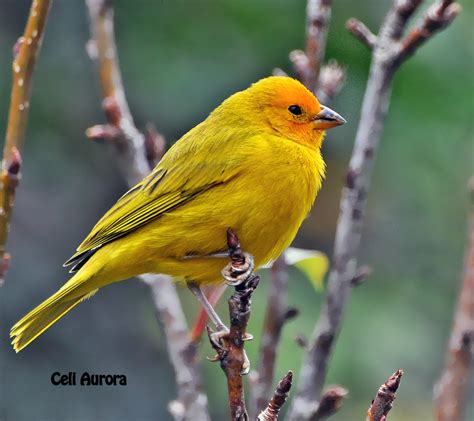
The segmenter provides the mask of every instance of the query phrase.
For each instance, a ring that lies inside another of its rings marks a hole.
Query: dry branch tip
[[[338,385],[332,385],[327,388],[322,394],[318,409],[314,416],[314,420],[321,420],[329,417],[339,411],[342,405],[343,401],[349,393],[347,389],[342,386]]]
[[[373,34],[367,26],[356,18],[350,18],[346,23],[346,29],[359,40],[370,49],[373,49],[377,41],[377,35]]]
[[[272,398],[265,409],[261,412],[257,418],[258,421],[274,421],[278,419],[278,415],[281,409],[285,403],[289,395],[292,386],[293,376],[293,372],[290,370],[282,379],[278,384],[275,390],[274,394]]]
[[[402,375],[404,374],[403,370],[399,369],[383,384],[380,387],[368,410],[366,421],[380,421],[385,420],[393,405],[393,401],[395,400],[397,391],[399,387]]]

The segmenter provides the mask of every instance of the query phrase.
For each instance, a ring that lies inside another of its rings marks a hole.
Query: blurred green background
[[[86,141],[83,131],[90,126],[104,121],[95,69],[84,51],[88,36],[88,21],[83,1],[54,1],[33,85],[30,118],[24,154],[24,171],[15,206],[8,247],[13,257],[7,280],[1,291],[1,373],[0,418],[4,420],[168,420],[167,402],[175,397],[173,375],[146,285],[130,280],[105,289],[62,320],[26,350],[16,356],[9,344],[8,329],[17,319],[57,289],[69,276],[61,266],[99,217],[126,189],[106,147]],[[331,365],[327,382],[344,384],[351,392],[335,420],[364,419],[366,409],[380,384],[397,368],[406,369],[399,396],[390,415],[391,420],[432,419],[432,388],[443,363],[462,267],[468,209],[467,180],[473,171],[474,4],[470,1],[461,1],[464,11],[451,27],[424,46],[397,74],[370,193],[360,261],[374,267],[373,277],[353,292]],[[280,67],[290,72],[288,52],[304,46],[305,0],[175,1],[121,1],[116,1],[116,33],[126,93],[138,127],[152,120],[171,143],[201,120],[227,96]],[[323,149],[328,166],[327,179],[309,219],[305,223],[294,245],[331,253],[343,176],[352,148],[369,66],[370,53],[344,30],[344,22],[354,15],[375,31],[392,1],[368,0],[360,2],[335,1],[326,54],[347,68],[348,81],[332,107],[346,117],[348,124],[329,133]],[[290,304],[300,309],[300,316],[286,326],[278,358],[277,377],[292,369],[299,373],[302,351],[292,339],[299,333],[309,335],[318,315],[322,297],[297,271],[291,271]],[[0,0],[0,128],[5,133],[11,81],[11,48],[23,30],[30,2],[25,0]],[[49,378],[54,371],[127,374],[128,387],[53,387]],[[203,358],[213,353],[205,340],[201,350],[205,389],[208,393],[213,419],[228,419],[224,377],[220,369]],[[267,287],[266,276],[255,296],[250,330],[257,338],[247,346],[251,361],[256,362]],[[187,291],[180,291],[189,318],[193,319],[198,307]],[[472,399],[466,419],[474,419]],[[217,307],[224,316],[224,303]]]

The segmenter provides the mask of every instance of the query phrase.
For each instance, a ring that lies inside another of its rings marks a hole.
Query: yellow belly
[[[226,249],[226,230],[230,227],[238,234],[243,250],[253,255],[257,267],[277,258],[292,241],[312,204],[320,187],[324,164],[319,153],[289,141],[278,138],[279,143],[265,145],[253,162],[249,162],[244,171],[229,182],[211,189],[178,208],[130,234],[105,246],[97,255],[107,253],[107,268],[101,268],[107,272],[107,278],[123,277],[123,259],[128,262],[128,277],[149,272],[166,273],[176,277],[201,283],[212,283],[221,281],[220,272],[227,263],[225,258],[200,257],[184,258],[188,256],[206,256]]]

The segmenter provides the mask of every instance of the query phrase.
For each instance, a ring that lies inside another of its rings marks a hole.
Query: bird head
[[[316,97],[302,84],[298,81],[289,77],[272,76],[260,80],[241,93],[245,95],[247,105],[255,123],[260,125],[265,130],[302,144],[315,148],[320,146],[326,130],[346,123],[346,120],[337,113],[329,108],[320,104]]]

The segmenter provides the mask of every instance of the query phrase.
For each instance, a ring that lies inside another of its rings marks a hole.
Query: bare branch
[[[377,36],[371,32],[365,24],[355,18],[350,18],[346,23],[346,29],[370,49],[373,49],[375,45],[377,40]]]
[[[91,58],[97,60],[99,74],[103,97],[103,107],[107,117],[108,125],[102,126],[105,140],[111,140],[115,147],[113,148],[121,170],[129,185],[134,185],[149,173],[150,169],[146,156],[145,139],[135,126],[126,99],[119,67],[114,32],[113,18],[114,12],[110,1],[104,0],[86,0],[89,11],[91,26],[91,40],[88,45],[89,52],[93,51]],[[94,129],[89,129],[86,133],[89,137],[97,138],[100,132],[95,125]]]
[[[367,413],[366,421],[385,421],[388,413],[391,409],[394,401],[396,397],[396,393],[400,384],[401,378],[403,374],[403,370],[399,369],[380,387],[375,398],[372,402]]]
[[[416,28],[413,29],[402,42],[402,48],[398,60],[401,63],[409,57],[414,54],[417,49],[437,32],[447,27],[455,18],[461,10],[461,6],[457,3],[451,0],[441,0],[431,6],[419,23]]]
[[[281,409],[285,403],[289,395],[292,384],[293,375],[292,371],[289,371],[278,384],[276,389],[272,398],[265,409],[257,416],[257,421],[275,421],[278,419],[278,415]]]
[[[32,79],[36,62],[42,43],[46,21],[50,5],[50,0],[33,0],[23,36],[19,38],[13,49],[14,58],[12,65],[12,84],[9,113],[3,155],[0,190],[0,286],[3,282],[9,265],[10,256],[5,251],[10,221],[15,198],[16,188],[21,177],[21,155],[27,126],[29,105]]]
[[[319,79],[320,70],[324,60],[326,43],[327,36],[331,14],[331,0],[308,0],[306,12],[306,44],[305,53],[307,60],[304,66],[295,66],[295,69],[304,84],[314,91],[316,91]]]
[[[352,280],[357,277],[357,258],[360,242],[367,194],[369,190],[375,153],[380,140],[385,117],[388,111],[394,74],[399,65],[400,47],[398,39],[403,33],[408,20],[419,4],[421,0],[409,0],[405,1],[395,0],[394,5],[388,13],[380,29],[373,51],[370,72],[362,107],[360,120],[346,178],[346,185],[343,189],[340,206],[340,212],[337,225],[332,267],[329,277],[326,298],[317,324],[314,329],[312,338],[308,345],[298,386],[298,390],[292,406],[290,420],[309,420],[318,409],[320,396],[327,372],[327,368],[333,346],[339,331],[352,284]]]
[[[323,63],[325,52],[327,35],[331,14],[331,0],[308,0],[306,12],[306,44],[305,51],[297,50],[292,51],[289,57],[293,65],[297,78],[303,82],[312,92],[315,92],[321,103],[327,103],[339,92],[345,82],[345,70],[334,61],[325,67]]]
[[[97,59],[103,98],[103,106],[108,124],[91,127],[86,133],[92,139],[102,139],[111,143],[120,168],[129,186],[133,186],[150,172],[150,163],[160,158],[164,150],[164,138],[154,130],[150,130],[146,137],[135,127],[126,99],[119,67],[115,41],[113,19],[113,10],[110,0],[85,0],[89,11],[92,37],[87,46],[92,59]],[[170,358],[177,382],[178,398],[169,405],[170,411],[176,420],[210,419],[207,407],[207,399],[202,390],[194,348],[190,345],[187,323],[174,285],[170,277],[161,275],[144,275],[140,278],[150,286],[158,319],[165,335]]]
[[[271,279],[269,287],[264,325],[263,334],[259,354],[259,361],[257,365],[257,371],[253,373],[252,390],[251,412],[255,414],[262,410],[268,404],[268,397],[271,393],[274,376],[274,371],[277,352],[282,330],[287,318],[288,281],[289,277],[286,265],[283,256],[275,261],[271,269]]]
[[[326,391],[322,394],[320,403],[318,409],[313,417],[312,421],[316,421],[323,420],[333,415],[340,410],[343,400],[347,397],[348,393],[347,389],[339,385],[335,385],[333,386],[329,386]]]
[[[319,102],[326,105],[332,101],[342,88],[346,80],[346,70],[338,64],[335,60],[330,60],[329,63],[323,65],[320,71],[318,89],[316,92]]]
[[[229,332],[213,332],[208,326],[207,329],[210,342],[217,354],[213,360],[219,362],[227,378],[230,411],[232,421],[243,421],[249,419],[246,408],[242,376],[249,373],[250,365],[244,349],[245,341],[251,340],[253,336],[246,332],[248,322],[250,315],[251,296],[258,285],[260,278],[252,272],[247,278],[235,286],[235,290],[228,302],[231,325]],[[226,268],[231,277],[237,277],[241,273],[241,268],[244,262],[244,255],[240,247],[240,241],[230,228],[227,233],[227,240],[231,262]]]
[[[182,308],[171,277],[166,275],[154,275],[149,274],[140,276],[142,280],[150,286],[158,320],[167,339],[166,343],[169,357],[174,368],[178,392],[178,399],[169,403],[169,410],[175,420],[209,419],[207,412],[207,397],[202,391],[198,369],[197,352],[197,345],[189,341],[188,328]]]
[[[453,324],[443,372],[435,387],[436,413],[437,421],[462,420],[466,402],[466,394],[468,390],[472,372],[472,366],[474,359],[474,176],[471,180],[471,212],[469,224],[469,237],[466,252],[463,277]]]

